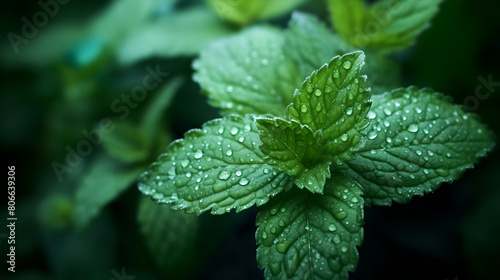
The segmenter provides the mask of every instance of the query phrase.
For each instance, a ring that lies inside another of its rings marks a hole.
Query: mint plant
[[[162,156],[140,177],[139,189],[159,203],[169,203],[173,209],[198,214],[209,211],[213,214],[222,214],[232,211],[240,212],[255,205],[259,207],[256,236],[258,264],[267,279],[348,279],[348,272],[354,271],[358,261],[357,247],[362,243],[364,205],[389,205],[393,202],[405,203],[415,196],[436,190],[441,183],[455,180],[489,151],[494,146],[493,135],[478,117],[453,104],[451,99],[431,90],[412,87],[389,89],[390,85],[397,84],[389,74],[386,78],[379,73],[395,72],[394,66],[376,54],[357,50],[310,15],[294,13],[289,30],[283,31],[267,26],[249,28],[234,36],[217,41],[202,51],[194,66],[196,70],[194,77],[208,96],[210,104],[220,108],[223,117],[206,123],[199,129],[189,130],[183,139],[173,142]]]

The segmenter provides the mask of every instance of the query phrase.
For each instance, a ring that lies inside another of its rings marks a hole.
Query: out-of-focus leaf
[[[60,194],[52,194],[43,200],[40,206],[39,217],[42,225],[47,228],[53,230],[58,230],[66,228],[71,225],[72,220],[73,204],[70,198]]]
[[[166,85],[158,91],[149,105],[141,121],[139,130],[140,129],[147,139],[153,139],[160,128],[161,123],[162,119],[174,96],[184,81],[184,79],[180,77],[177,77],[172,80]]]
[[[281,15],[306,2],[308,0],[254,0],[250,1],[240,0],[209,0],[219,17],[223,19],[239,25],[246,25],[254,21],[266,19]]]
[[[124,162],[131,163],[138,162],[146,159],[149,153],[150,144],[153,139],[147,139],[145,135],[140,130],[140,129],[127,122],[115,122],[115,130],[110,133],[104,135],[103,140],[103,147],[110,156]]]
[[[117,161],[106,157],[98,157],[91,167],[90,172],[83,177],[85,178],[77,188],[75,200],[75,210],[73,214],[73,220],[77,227],[82,228],[86,226],[101,210],[105,205],[111,201],[134,182],[139,175],[146,167],[140,166],[125,168],[117,163]]]
[[[169,15],[141,27],[128,37],[118,50],[118,61],[125,64],[129,64],[147,58],[156,56],[161,57],[186,56],[195,55],[212,40],[232,33],[234,31],[222,22],[216,16],[206,8],[198,7]]]
[[[198,224],[196,216],[179,211],[172,210],[170,205],[158,204],[153,201],[148,197],[142,197],[140,203],[138,213],[138,221],[140,229],[144,237],[144,240],[154,259],[162,272],[166,275],[179,277],[188,275],[194,258]]]

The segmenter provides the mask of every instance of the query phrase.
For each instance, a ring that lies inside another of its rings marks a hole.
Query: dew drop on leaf
[[[218,178],[222,180],[226,180],[231,176],[231,172],[226,170],[222,170],[219,174]]]
[[[328,228],[330,232],[331,230],[332,232],[336,230],[337,228],[334,224],[330,224]]]
[[[375,119],[376,117],[376,113],[372,111],[369,111],[367,115],[369,119]]]
[[[195,160],[196,159],[200,159],[203,155],[203,152],[201,150],[197,150],[194,155]]]
[[[181,165],[184,169],[185,168],[189,165],[190,161],[186,159],[185,159],[181,161]]]
[[[371,139],[375,139],[377,136],[377,132],[375,131],[370,131],[368,134],[368,138]]]
[[[407,129],[407,131],[414,133],[416,133],[417,132],[419,128],[417,124],[411,124]]]
[[[349,61],[345,61],[342,66],[343,66],[343,68],[347,70],[351,68],[352,63]]]
[[[246,178],[242,178],[239,182],[240,185],[243,186],[247,185],[249,182],[250,181]]]
[[[232,135],[236,135],[239,131],[239,129],[235,127],[233,127],[230,132]]]

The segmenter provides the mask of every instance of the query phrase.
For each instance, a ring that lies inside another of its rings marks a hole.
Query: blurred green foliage
[[[217,116],[217,111],[208,105],[197,84],[192,81],[192,62],[200,50],[214,40],[239,32],[244,27],[264,20],[278,26],[286,26],[292,9],[316,13],[325,23],[329,20],[324,1],[286,1],[287,5],[272,4],[266,9],[261,7],[265,1],[161,0],[70,1],[65,5],[51,0],[54,16],[33,18],[45,10],[35,1],[28,3],[6,0],[1,10],[3,40],[0,46],[0,115],[0,143],[5,164],[17,166],[16,205],[16,274],[1,270],[0,279],[114,279],[123,273],[143,279],[263,279],[255,261],[254,213],[223,217],[199,216],[197,226],[181,213],[158,209],[147,219],[144,203],[133,182],[172,140],[181,137],[185,131]],[[351,279],[470,279],[495,278],[494,261],[500,259],[498,235],[498,182],[494,175],[500,165],[496,149],[479,167],[451,186],[445,186],[434,194],[395,209],[367,209],[365,240],[358,269]],[[493,1],[444,1],[430,27],[409,50],[392,53],[390,57],[401,65],[402,84],[426,85],[452,96],[458,104],[474,94],[484,80],[500,81],[500,43],[497,36],[500,26],[495,17],[500,5]],[[147,229],[153,224],[151,218],[178,225],[188,224],[196,236],[188,236],[174,227],[165,236],[164,250],[177,250],[176,261],[189,263],[171,267],[167,276],[157,256],[165,253],[144,241],[143,234],[162,234],[169,229]],[[498,111],[500,87],[493,87],[487,99],[480,99],[476,111],[499,136]],[[164,80],[146,90],[146,97],[134,99],[135,87],[144,85],[148,67],[170,73]],[[93,144],[83,131],[95,131],[106,118],[116,127]],[[181,242],[169,245],[168,241],[176,238],[194,243],[195,257],[181,257]],[[7,248],[5,227],[0,233],[0,252],[4,261]],[[54,161],[68,167],[60,180],[54,169]],[[112,108],[114,103],[128,108],[128,114]],[[7,206],[3,204],[0,216],[6,222]],[[85,148],[84,141],[91,143],[89,153]],[[72,149],[78,156],[67,159]],[[421,221],[430,215],[435,218],[425,222]],[[421,232],[414,234],[415,224]]]

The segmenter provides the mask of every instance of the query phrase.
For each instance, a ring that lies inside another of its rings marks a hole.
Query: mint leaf
[[[115,160],[103,156],[96,159],[85,178],[77,188],[75,199],[75,210],[73,214],[74,221],[77,227],[82,228],[86,226],[101,210],[104,206],[114,199],[123,191],[132,184],[144,169],[144,166],[126,167],[121,165]]]
[[[288,25],[288,29],[285,33],[286,43],[287,47],[285,49],[286,55],[295,61],[296,65],[299,67],[300,73],[303,77],[307,77],[315,70],[319,68],[332,58],[332,57],[346,53],[354,50],[348,48],[340,36],[336,35],[322,23],[315,16],[298,12],[294,12]]]
[[[161,128],[162,124],[162,119],[164,115],[166,110],[170,105],[175,95],[185,80],[181,77],[175,77],[159,90],[153,98],[141,120],[140,125],[141,132],[149,139],[153,139]]]
[[[328,182],[323,195],[315,194],[295,188],[279,195],[261,208],[257,217],[257,227],[256,238],[258,246],[257,253],[258,264],[264,271],[266,279],[348,279],[348,272],[354,270],[358,261],[358,255],[356,247],[361,244],[363,236],[362,224],[363,220],[363,200],[361,196],[361,190],[352,182],[342,176],[333,176]]]
[[[240,25],[246,25],[256,20],[261,20],[281,15],[291,10],[297,6],[307,1],[308,0],[275,0],[271,1],[265,0],[255,0],[251,1],[237,0],[209,0],[216,12],[221,18]]]
[[[357,30],[353,27],[358,27],[363,26],[367,17],[368,10],[363,0],[328,0],[328,5],[331,16],[331,20],[337,32],[345,38],[351,38],[355,36]]]
[[[123,162],[132,163],[145,160],[149,154],[150,142],[151,139],[146,138],[144,134],[140,130],[132,124],[127,122],[116,122],[114,131],[103,136],[103,146],[105,150],[110,156]]]
[[[347,45],[341,37],[333,32],[325,26],[314,16],[298,12],[294,12],[289,23],[289,28],[285,33],[287,47],[285,51],[289,57],[295,61],[299,68],[301,75],[308,76],[315,70],[321,67],[325,62],[330,60],[332,57],[354,51],[355,49]],[[366,64],[363,68],[363,73],[369,77],[366,82],[366,86],[371,88],[372,94],[379,94],[393,89],[399,87],[399,74],[400,70],[398,65],[392,61],[374,52],[367,52],[365,60]]]
[[[196,216],[179,211],[172,210],[169,205],[158,205],[148,197],[142,197],[139,205],[137,217],[140,230],[144,237],[144,241],[161,271],[166,275],[184,278],[189,274],[189,269],[193,263],[196,250],[196,242],[198,226],[198,221]]]
[[[360,130],[368,124],[366,116],[370,106],[370,91],[364,87],[366,76],[362,76],[360,72],[364,62],[364,53],[359,51],[333,58],[330,62],[311,74],[294,94],[294,102],[289,105],[287,109],[288,117],[310,127],[321,146],[323,152],[338,164],[351,157],[362,137]]]
[[[278,118],[272,119],[257,119],[259,126],[261,139],[263,144],[260,148],[263,153],[268,156],[267,162],[275,166],[293,176],[296,176],[295,182],[299,188],[306,188],[313,192],[317,192],[322,193],[326,178],[330,178],[329,162],[319,162],[321,159],[321,148],[309,127],[302,125],[296,121],[289,121]]]
[[[330,2],[337,2],[351,9],[340,10],[336,12],[332,10],[332,19],[340,33],[349,42],[355,47],[371,49],[382,51],[392,51],[405,48],[415,41],[417,36],[430,26],[430,21],[437,13],[439,9],[440,0],[383,0],[376,3],[365,12],[352,12],[354,16],[345,12],[354,10],[352,2],[359,2],[361,1],[343,0],[330,0]],[[354,20],[349,21],[344,18],[346,14]],[[358,8],[354,9],[362,11]]]
[[[285,58],[283,49],[284,37],[282,31],[268,27],[256,27],[244,31],[232,37],[219,40],[211,44],[201,52],[199,60],[194,63],[195,72],[193,79],[199,83],[201,87],[208,96],[210,105],[221,108],[223,114],[235,113],[242,115],[249,113],[254,114],[272,114],[276,116],[284,115],[286,107],[291,101],[293,91],[303,80],[293,62]]]
[[[222,214],[234,208],[238,212],[248,208],[255,204],[261,205],[267,202],[270,198],[291,185],[291,178],[274,167],[267,165],[264,160],[264,156],[259,149],[260,141],[258,132],[253,116],[240,117],[232,115],[206,123],[201,130],[192,130],[185,134],[185,138],[172,143],[167,149],[167,153],[163,154],[140,178],[139,189],[145,194],[151,196],[160,203],[171,203],[174,209],[183,209],[189,213],[201,213],[210,209],[212,214]]]
[[[425,193],[436,190],[442,182],[450,182],[460,177],[465,170],[471,167],[493,147],[494,143],[492,134],[486,126],[481,123],[476,116],[466,112],[463,108],[452,104],[452,100],[429,89],[418,89],[414,86],[404,89],[399,89],[387,94],[373,97],[372,109],[368,115],[372,120],[372,124],[365,129],[368,140],[355,159],[346,163],[342,172],[359,183],[368,202],[380,205],[390,205],[393,200],[399,203],[406,203],[415,195],[421,196]]]
[[[195,55],[212,40],[231,34],[233,30],[218,19],[216,15],[205,7],[195,7],[190,9],[184,10],[167,15],[150,23],[145,24],[132,33],[119,48],[117,53],[118,61],[124,64],[130,64],[151,57],[161,57],[190,56]]]

